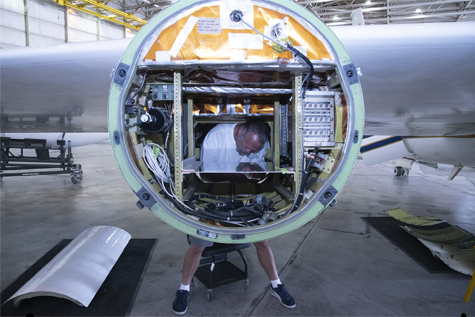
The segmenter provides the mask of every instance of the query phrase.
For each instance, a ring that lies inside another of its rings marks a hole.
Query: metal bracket
[[[321,196],[318,200],[321,203],[325,206],[332,201],[333,201],[338,192],[333,186],[330,186]]]
[[[344,66],[345,73],[347,77],[350,84],[351,85],[359,82],[357,70],[353,64],[349,64]]]
[[[356,144],[358,142],[359,136],[359,132],[360,131],[356,130],[354,132],[353,144],[354,143]]]
[[[140,190],[135,193],[139,199],[139,202],[136,203],[137,207],[141,209],[144,207],[151,209],[152,206],[157,203],[156,202],[155,199],[151,196],[149,192],[143,188],[140,189]]]
[[[114,80],[113,78],[114,83],[121,85],[123,85],[124,82],[128,71],[129,69],[129,65],[127,65],[121,62],[118,66],[114,74]]]
[[[240,240],[245,238],[245,234],[232,234],[231,237],[232,240]]]
[[[217,233],[214,233],[200,229],[198,229],[197,232],[198,235],[209,238],[215,239],[219,236],[218,235]]]
[[[114,140],[116,144],[116,145],[120,145],[120,138],[119,133],[116,129],[116,131],[114,131]]]

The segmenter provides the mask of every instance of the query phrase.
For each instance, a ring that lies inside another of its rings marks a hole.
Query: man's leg
[[[183,264],[182,277],[182,285],[190,285],[192,279],[199,265],[202,253],[205,248],[204,246],[200,246],[192,242],[191,243],[185,255]]]
[[[268,240],[263,241],[254,243],[257,253],[258,258],[261,265],[264,269],[270,280],[278,280],[278,274],[273,253]]]
[[[183,263],[182,278],[181,285],[179,289],[176,293],[175,299],[173,303],[173,310],[176,315],[182,315],[186,313],[187,309],[188,302],[190,289],[190,284],[193,277],[199,265],[202,253],[205,248],[213,245],[213,242],[208,241],[200,239],[193,237],[189,237],[190,245],[185,255]]]
[[[295,301],[285,288],[279,279],[274,257],[273,253],[268,240],[263,241],[254,243],[257,253],[259,261],[271,281],[270,291],[273,296],[277,298],[284,307],[289,308],[293,308],[296,306]]]

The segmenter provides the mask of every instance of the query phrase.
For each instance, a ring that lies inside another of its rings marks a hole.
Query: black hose
[[[306,167],[304,171],[302,171],[301,182],[298,195],[290,209],[285,212],[281,217],[283,217],[296,210],[300,205],[303,199],[304,195],[305,188],[308,177],[308,175],[313,159],[309,158]],[[319,148],[320,147],[316,147],[313,151],[316,157],[317,153],[318,155]]]
[[[286,46],[288,50],[295,54],[295,56],[300,58],[305,61],[308,65],[310,69],[309,73],[307,75],[303,81],[303,83],[307,82],[304,88],[301,93],[301,98],[304,99],[304,96],[309,84],[312,77],[313,77],[314,71],[314,67],[310,60],[303,54],[298,50],[291,45],[287,43],[286,43],[285,47]]]
[[[302,201],[304,196],[305,186],[307,181],[308,175],[308,173],[310,169],[311,163],[314,161],[310,158],[307,163],[307,165],[305,169],[302,173],[301,182],[298,195],[290,209],[285,212],[282,216],[283,217],[284,217],[290,213],[295,211],[300,205]]]
[[[133,99],[143,88],[146,80],[147,74],[148,73],[145,73],[140,87],[138,88],[130,98]]]
[[[253,211],[249,211],[249,209],[247,213],[244,213],[240,210],[225,213],[221,212],[218,214],[212,213],[205,210],[199,208],[193,205],[191,201],[188,201],[187,204],[190,209],[184,207],[181,203],[177,201],[175,197],[171,196],[165,188],[161,193],[171,200],[174,204],[177,209],[186,214],[214,221],[239,221],[247,223],[247,221],[255,219],[257,216]],[[168,190],[171,190],[170,185],[168,185]],[[167,186],[167,184],[164,185]]]

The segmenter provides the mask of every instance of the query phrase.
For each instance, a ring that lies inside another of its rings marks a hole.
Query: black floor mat
[[[13,305],[13,299],[1,306],[1,316],[114,316],[124,316],[129,313],[132,307],[144,273],[157,240],[153,239],[131,239],[88,307],[81,307],[66,299],[47,296],[24,299],[16,309]],[[48,252],[1,293],[1,304],[5,301],[27,282],[65,247],[73,240],[63,240]]]
[[[391,217],[363,217],[362,219],[382,235],[399,248],[424,268],[431,273],[441,273],[454,272],[449,267],[440,260],[434,257],[431,253],[428,248],[423,245],[419,240],[403,230],[400,226],[402,223]]]

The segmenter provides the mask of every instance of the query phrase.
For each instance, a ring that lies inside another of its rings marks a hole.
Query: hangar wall
[[[0,48],[3,49],[28,46],[36,46],[57,44],[73,42],[79,42],[100,40],[117,39],[127,37],[133,37],[137,31],[84,13],[71,8],[57,5],[53,2],[42,2],[31,0],[10,0],[0,2]]]

